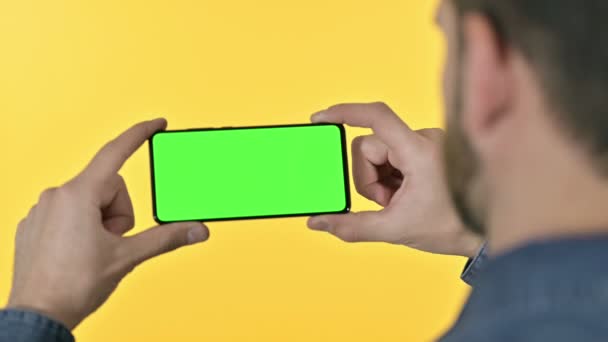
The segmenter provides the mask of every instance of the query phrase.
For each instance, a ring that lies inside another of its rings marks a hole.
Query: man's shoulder
[[[442,341],[450,342],[469,341],[578,341],[608,341],[608,325],[604,322],[608,314],[608,271],[604,261],[608,259],[608,237],[586,238],[539,242],[518,249],[493,259],[483,271],[457,323]]]
[[[494,316],[482,321],[478,321],[473,325],[462,322],[454,327],[440,342],[475,342],[479,341],[508,342],[516,341],[537,342],[544,342],[548,341],[557,342],[567,341],[590,342],[603,342],[608,341],[608,326],[604,320],[605,315],[600,315],[594,312],[582,312],[575,310],[539,314],[527,313],[515,313],[511,316],[505,317]]]

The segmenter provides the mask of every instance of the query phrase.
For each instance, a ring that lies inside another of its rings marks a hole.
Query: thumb
[[[368,211],[364,212],[333,215],[328,215],[311,217],[308,221],[308,227],[313,230],[324,231],[328,232],[346,242],[363,242],[382,241],[381,236],[382,215],[378,212]]]
[[[158,226],[128,238],[130,254],[135,264],[139,264],[149,259],[172,251],[184,246],[190,245],[205,241],[209,238],[209,230],[204,224],[196,222],[182,222]]]

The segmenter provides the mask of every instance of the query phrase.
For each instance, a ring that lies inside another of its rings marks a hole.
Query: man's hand
[[[367,104],[344,104],[335,106],[313,115],[312,121],[316,123],[324,122],[345,124],[357,127],[371,128],[375,134],[356,138],[352,144],[352,158],[354,183],[359,194],[385,207],[379,211],[310,217],[308,224],[311,229],[327,231],[348,242],[379,241],[404,245],[417,249],[434,253],[474,257],[482,244],[482,238],[467,231],[459,219],[452,204],[444,178],[442,151],[443,132],[439,129],[412,130],[384,103]]]
[[[83,172],[62,186],[44,191],[37,203],[20,223],[17,230],[13,286],[8,307],[33,310],[45,314],[72,329],[107,300],[124,276],[144,261],[183,246],[207,240],[209,233],[208,229],[200,223],[180,223],[156,227],[131,237],[122,236],[134,227],[134,216],[131,201],[124,181],[118,172],[127,159],[154,133],[166,127],[166,120],[160,119],[136,125],[102,148]]]

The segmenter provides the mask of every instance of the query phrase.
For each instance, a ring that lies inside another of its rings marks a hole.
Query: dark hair
[[[460,17],[472,12],[477,12],[487,16],[494,26],[495,31],[504,44],[520,51],[537,73],[537,77],[545,92],[546,101],[559,116],[558,123],[574,138],[589,150],[597,166],[604,175],[608,176],[608,39],[604,37],[608,32],[608,1],[604,0],[452,0]]]

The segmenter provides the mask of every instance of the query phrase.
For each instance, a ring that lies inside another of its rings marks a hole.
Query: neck
[[[515,158],[506,158],[504,165],[497,165],[493,179],[501,179],[501,184],[490,184],[490,208],[487,219],[489,252],[494,255],[500,254],[534,241],[603,234],[608,234],[608,180],[600,176],[590,165],[590,161],[578,150],[562,138],[556,136],[552,139],[545,139],[536,135],[533,142],[525,139],[520,144],[526,149],[519,149],[520,154]]]

